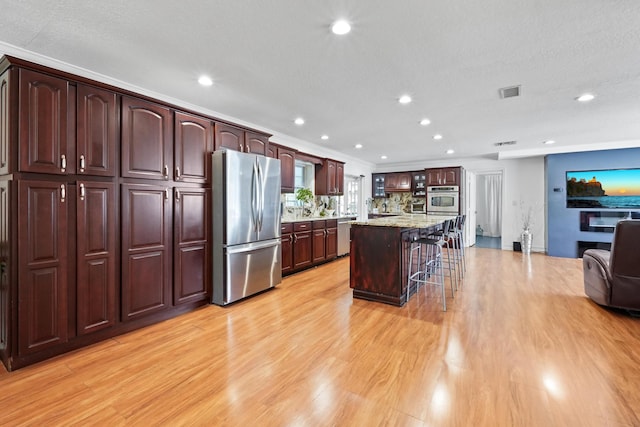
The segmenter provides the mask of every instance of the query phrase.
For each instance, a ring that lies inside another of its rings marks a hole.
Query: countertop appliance
[[[427,206],[426,210],[428,214],[448,214],[455,215],[459,214],[459,186],[428,186],[426,197]]]
[[[273,287],[281,282],[281,262],[280,161],[264,156],[227,150],[213,152],[213,186],[212,190],[213,236],[213,292],[212,303],[219,305],[225,305]]]

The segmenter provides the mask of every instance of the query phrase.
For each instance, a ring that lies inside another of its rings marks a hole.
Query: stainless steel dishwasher
[[[345,217],[338,219],[338,250],[337,255],[341,256],[349,254],[350,249],[350,230],[351,226],[349,222],[356,219],[355,217]]]

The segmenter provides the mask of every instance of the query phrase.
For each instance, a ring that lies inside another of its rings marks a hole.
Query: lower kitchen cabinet
[[[24,356],[56,346],[68,340],[68,312],[67,308],[68,292],[67,278],[69,273],[67,260],[68,240],[68,216],[67,183],[40,181],[19,181],[18,186],[19,214],[18,227],[18,269],[18,281],[20,287],[18,293],[18,355]]]
[[[282,223],[281,226],[281,236],[282,274],[287,274],[293,270],[293,223]]]
[[[337,219],[326,220],[326,224],[325,259],[327,260],[331,260],[337,257],[338,244],[337,229]]]
[[[324,261],[326,258],[326,221],[322,220],[316,220],[312,222],[313,232],[313,245],[312,243],[313,251],[312,262],[315,264]]]
[[[167,308],[171,303],[171,265],[172,189],[168,187],[144,184],[122,184],[122,292],[122,321],[127,321],[158,312]]]
[[[293,223],[294,232],[293,233],[293,270],[299,270],[308,267],[312,265],[312,226],[310,221],[306,222],[299,222]]]
[[[211,208],[211,190],[203,188],[176,187],[174,191],[174,269],[173,280],[174,304],[178,305],[196,301],[208,300],[211,293],[210,289],[212,284],[210,266],[211,266],[210,243],[212,239],[211,232],[211,217],[209,213]]]
[[[108,182],[91,182],[85,181],[77,183],[76,211],[77,279],[77,335],[83,335],[113,326],[116,320],[116,288],[117,282],[115,260],[117,238],[115,230],[116,214],[116,205],[115,184]]]

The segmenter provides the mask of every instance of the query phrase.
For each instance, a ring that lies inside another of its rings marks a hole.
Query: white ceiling
[[[87,0],[0,0],[0,52],[39,54],[138,87],[249,123],[260,129],[310,142],[379,165],[456,157],[497,157],[495,142],[517,140],[516,146],[502,148],[502,157],[609,147],[640,146],[640,0],[405,0],[281,1],[231,0],[224,1],[126,0],[103,1]],[[352,23],[352,32],[345,36],[331,34],[330,25],[337,18],[345,18]],[[522,94],[519,98],[499,99],[498,88],[521,84]],[[216,82],[206,89],[195,83],[201,73],[209,74]],[[583,91],[595,94],[597,99],[585,104],[574,101]],[[404,93],[413,96],[412,104],[398,105],[397,98]],[[417,123],[425,116],[433,122],[425,128]],[[305,118],[304,127],[292,122],[297,115]],[[558,142],[551,147],[541,143],[550,138]],[[436,132],[445,136],[440,142],[431,138]],[[451,157],[444,153],[449,147],[456,151]],[[320,141],[322,133],[330,136],[329,141]],[[361,143],[365,148],[356,151],[354,144]]]

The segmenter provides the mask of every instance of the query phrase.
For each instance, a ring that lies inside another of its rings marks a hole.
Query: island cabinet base
[[[407,262],[409,251],[409,239],[418,233],[419,229],[357,225],[352,225],[351,230],[350,265],[350,286],[353,290],[353,297],[400,306],[406,302]]]

